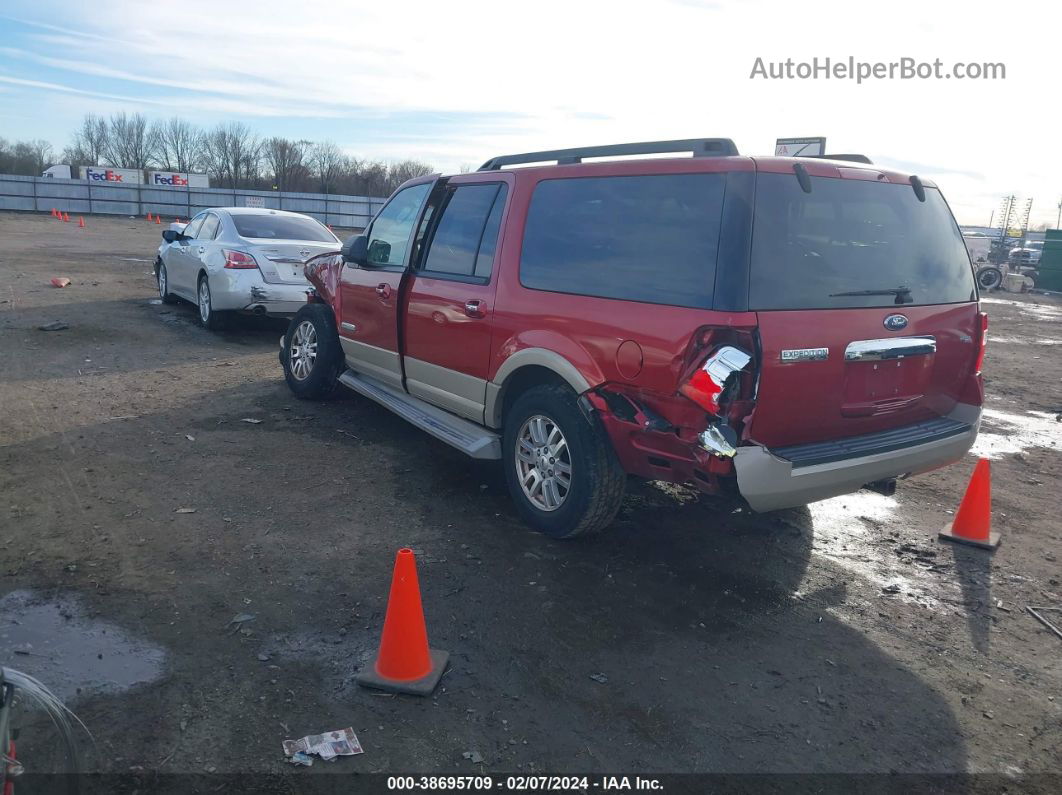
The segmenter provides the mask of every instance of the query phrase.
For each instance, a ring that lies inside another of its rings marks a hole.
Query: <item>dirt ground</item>
[[[557,543],[529,531],[517,520],[496,465],[472,462],[369,401],[352,396],[325,403],[297,402],[286,388],[276,356],[283,323],[250,319],[219,335],[198,328],[191,305],[161,306],[150,270],[160,231],[143,220],[87,218],[87,229],[37,216],[0,213],[0,662],[39,676],[68,700],[96,739],[85,763],[112,789],[151,791],[193,773],[202,792],[254,779],[257,787],[293,792],[329,773],[674,773],[893,774],[860,780],[867,788],[1055,792],[1062,784],[1062,641],[1025,611],[1025,605],[1061,607],[1062,304],[1047,296],[989,296],[988,409],[976,452],[993,457],[994,526],[1005,539],[995,555],[938,542],[936,535],[957,506],[976,459],[903,483],[894,498],[866,492],[794,510],[756,516],[740,503],[653,484],[632,486],[613,532],[585,542]],[[432,698],[390,697],[357,688],[351,676],[376,650],[396,549],[415,549],[432,646],[451,652],[450,669]],[[300,769],[283,762],[281,740],[352,726],[365,754]],[[28,716],[19,751],[32,771],[52,766],[44,719]],[[781,788],[839,789],[841,778],[787,778]],[[894,774],[949,774],[960,778],[903,779]],[[71,278],[69,289],[50,287],[52,275]],[[39,330],[55,320],[69,329]]]

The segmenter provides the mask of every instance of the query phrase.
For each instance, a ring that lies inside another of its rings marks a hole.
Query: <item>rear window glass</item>
[[[812,176],[810,193],[803,192],[794,174],[758,174],[757,181],[750,283],[750,309],[815,309],[892,306],[898,303],[895,294],[838,295],[848,293],[909,289],[903,303],[917,305],[954,303],[975,300],[975,287],[968,253],[960,232],[939,191],[926,187],[926,202],[919,202],[911,185]]]
[[[266,214],[241,214],[233,213],[231,217],[240,236],[245,238],[334,242],[335,238],[325,227],[314,219]]]
[[[725,174],[684,174],[544,180],[536,186],[528,212],[520,264],[520,281],[526,288],[670,305],[705,308],[711,307]]]

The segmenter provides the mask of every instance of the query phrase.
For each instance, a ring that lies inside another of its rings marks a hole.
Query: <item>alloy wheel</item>
[[[198,302],[200,318],[204,324],[208,323],[211,313],[210,294],[209,285],[205,278],[200,281],[198,293]]]
[[[311,374],[317,355],[317,349],[318,345],[316,329],[310,320],[304,320],[297,327],[290,341],[289,362],[290,369],[294,378],[300,381],[304,380]]]
[[[572,482],[572,466],[571,455],[566,438],[557,423],[545,415],[534,415],[526,420],[521,427],[516,440],[515,461],[519,482],[526,497],[538,509],[549,512],[554,511],[561,507],[570,493]]]

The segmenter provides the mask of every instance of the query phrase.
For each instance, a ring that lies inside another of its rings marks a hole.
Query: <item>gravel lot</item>
[[[1026,604],[1061,607],[1062,304],[1048,297],[996,294],[984,303],[991,316],[986,423],[977,450],[993,457],[994,522],[1005,538],[996,555],[939,543],[935,536],[957,506],[975,458],[902,484],[894,499],[867,492],[769,515],[752,515],[743,504],[653,484],[633,485],[613,532],[585,542],[557,543],[530,532],[517,520],[497,467],[466,459],[367,400],[351,396],[323,404],[301,403],[289,394],[276,359],[283,323],[248,319],[220,336],[196,327],[193,307],[160,305],[150,270],[160,229],[142,220],[87,218],[87,229],[31,215],[0,214],[0,623],[0,662],[39,675],[68,699],[96,738],[90,770],[126,774],[121,787],[148,791],[184,773],[259,774],[258,786],[298,792],[301,777],[367,772],[896,773],[980,775],[919,781],[928,788],[1051,793],[1062,784],[1062,642],[1023,610]],[[415,548],[432,646],[450,651],[452,664],[433,698],[386,697],[357,688],[351,676],[376,650],[395,549]],[[352,725],[365,754],[298,770],[283,762],[281,740]],[[38,771],[51,765],[44,722],[33,719],[23,733],[21,756]],[[912,780],[880,777],[877,791],[912,787]],[[829,790],[839,779],[798,778],[808,789]],[[66,290],[48,285],[53,275],[73,280]],[[70,328],[38,330],[54,320]]]

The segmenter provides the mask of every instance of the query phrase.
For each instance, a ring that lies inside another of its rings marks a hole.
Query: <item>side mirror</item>
[[[341,255],[344,262],[355,264],[361,266],[368,265],[369,261],[368,250],[368,238],[364,235],[360,235],[349,238],[344,244],[341,249]]]
[[[162,231],[162,238],[168,243],[172,243],[184,237],[180,232],[172,229],[167,229]]]

